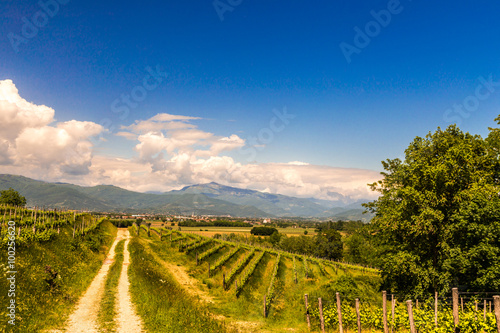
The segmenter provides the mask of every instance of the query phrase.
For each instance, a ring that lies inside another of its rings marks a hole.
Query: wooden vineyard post
[[[322,299],[320,298],[318,298],[319,307],[319,311],[321,327],[322,333],[324,333],[325,332],[325,328],[323,312]],[[339,327],[341,327],[341,323],[339,323]],[[340,332],[342,333],[342,329]]]
[[[309,330],[311,328],[310,319],[309,311],[308,306],[308,294],[305,294],[304,296],[305,300],[305,303],[306,317]]]
[[[360,311],[360,307],[359,300],[357,297],[355,300],[355,307],[357,318],[357,323],[358,333],[361,333],[361,324]]]
[[[459,314],[458,295],[458,288],[453,288],[452,291],[453,312],[453,315],[455,332],[458,332],[459,318]]]
[[[223,290],[227,289],[226,288],[225,279],[225,273],[223,273]]]
[[[411,300],[407,300],[406,302],[407,306],[407,310],[409,318],[410,329],[410,333],[416,333],[414,322],[412,306],[412,302]]]
[[[394,329],[395,311],[395,307],[396,299],[394,298],[394,294],[391,294],[391,333],[392,333]]]
[[[497,328],[497,332],[500,333],[500,296],[493,296],[494,302],[494,309],[496,321]]]
[[[387,293],[386,291],[382,291],[382,298],[383,317],[383,321],[384,333],[388,333],[387,316]]]
[[[462,313],[464,311],[463,298],[464,297],[460,297],[461,309]]]
[[[295,271],[295,284],[299,283],[298,282],[297,275],[297,271]]]
[[[264,295],[263,304],[263,313],[265,319],[267,317],[266,304],[266,295]]]
[[[483,309],[484,315],[484,320],[486,321],[487,306],[487,302],[488,301],[484,300],[484,305]]]
[[[340,295],[337,291],[336,295],[337,309],[338,316],[339,328],[339,332],[342,333],[343,333],[342,315],[341,303],[340,296]]]
[[[478,307],[478,301],[476,300],[474,301],[475,305],[475,319],[477,322]]]
[[[438,293],[439,292],[435,291],[434,309],[434,316],[435,328],[439,327],[438,326]]]

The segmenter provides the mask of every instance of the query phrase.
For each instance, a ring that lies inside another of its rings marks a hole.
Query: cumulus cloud
[[[191,184],[215,182],[227,185],[295,196],[337,200],[348,196],[352,199],[372,198],[376,195],[370,191],[367,184],[380,179],[380,173],[368,170],[319,166],[300,161],[292,161],[287,163],[241,164],[223,153],[237,150],[245,146],[245,140],[235,134],[225,137],[201,130],[191,122],[201,118],[162,113],[146,120],[137,120],[132,125],[122,127],[123,131],[119,135],[138,142],[135,147],[138,156],[133,162],[146,165],[149,170],[136,179],[142,190],[153,191],[167,191]],[[131,190],[138,189],[130,178],[128,184],[123,176],[120,185]],[[117,176],[113,176],[106,173],[111,179],[118,180]],[[125,174],[122,169],[120,175]]]
[[[212,156],[207,159],[195,158],[191,155],[184,153],[164,161],[160,169],[154,170],[150,164],[146,165],[142,162],[130,160],[128,163],[143,171],[133,173],[127,178],[120,178],[128,169],[127,163],[123,159],[120,163],[104,159],[94,159],[92,169],[101,170],[101,182],[114,184],[131,190],[142,191],[167,191],[191,184],[214,182],[230,186],[300,197],[313,197],[328,200],[338,200],[347,197],[351,199],[374,199],[377,195],[370,191],[366,185],[380,179],[380,173],[372,170],[357,169],[310,165],[296,165],[285,163],[243,164],[235,162],[233,158],[226,156]]]
[[[0,166],[4,165],[3,169],[14,173],[28,170],[32,172],[37,169],[41,174],[49,172],[54,175],[79,175],[88,173],[88,169],[91,164],[92,152],[92,145],[88,138],[103,132],[103,126],[90,122],[84,122],[73,120],[56,124],[54,118],[55,112],[52,108],[42,105],[38,105],[28,102],[20,96],[17,88],[11,80],[2,80],[0,84],[0,120],[2,127],[0,134]]]
[[[149,132],[156,132],[174,130],[180,130],[184,129],[197,128],[194,124],[188,122],[192,120],[198,120],[202,118],[196,117],[192,117],[179,115],[175,115],[164,113],[160,113],[147,120],[137,120],[132,124],[128,126],[122,126],[122,130],[129,131],[135,134],[143,134]],[[127,132],[121,132],[121,136],[122,135]]]
[[[348,196],[354,199],[375,197],[366,185],[381,178],[378,172],[368,170],[319,166],[300,161],[292,161],[288,163],[243,164],[228,156],[228,152],[237,151],[246,145],[245,140],[235,134],[223,136],[201,130],[195,123],[202,118],[161,113],[145,120],[138,120],[128,126],[123,126],[117,135],[133,141],[136,156],[123,158],[93,154],[93,147],[90,139],[105,131],[102,126],[89,121],[78,121],[56,122],[54,109],[46,106],[33,104],[22,98],[11,80],[0,81],[0,119],[2,126],[0,133],[0,172],[16,174],[49,181],[60,181],[92,186],[102,184],[110,184],[136,191],[168,191],[192,184],[216,182],[226,185],[294,196],[336,200]]]
[[[234,150],[243,147],[246,141],[234,133],[228,137],[219,136],[199,129],[190,121],[199,120],[202,118],[162,113],[156,115],[149,119],[145,120],[138,120],[129,126],[122,126],[123,131],[117,134],[128,139],[135,140],[139,142],[135,147],[140,159],[145,162],[151,163],[154,171],[161,171],[162,168],[171,168],[171,165],[178,165],[179,160],[195,160],[200,157],[207,158],[211,156],[217,156],[222,152]]]

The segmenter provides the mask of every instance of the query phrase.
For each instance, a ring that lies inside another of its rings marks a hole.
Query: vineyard
[[[93,231],[103,219],[87,213],[80,213],[54,210],[32,209],[28,209],[16,207],[0,206],[0,216],[1,220],[0,227],[0,246],[5,246],[8,241],[8,226],[15,226],[16,232],[16,246],[22,246],[33,241],[42,242],[50,241],[55,235],[59,234],[62,226],[71,226],[73,233],[72,238],[83,236]]]
[[[387,307],[386,320],[387,329],[394,332],[411,332],[410,317],[411,313],[414,329],[419,332],[448,333],[455,333],[455,325],[461,333],[471,333],[475,332],[494,333],[498,332],[495,315],[491,310],[491,301],[481,302],[481,308],[476,300],[472,300],[461,307],[457,313],[459,322],[456,326],[453,314],[453,306],[446,302],[439,305],[436,312],[434,300],[431,298],[421,303],[416,307],[414,301],[409,311],[408,301],[396,301]],[[354,301],[341,301],[340,310],[341,316],[339,317],[338,306],[334,300],[322,301],[322,312],[319,308],[319,302],[315,302],[308,307],[312,326],[321,327],[321,311],[323,315],[323,325],[327,331],[339,331],[341,323],[344,330],[357,331],[358,325],[364,330],[384,331],[384,316],[382,304],[371,304],[367,302],[360,302],[357,307]]]
[[[101,266],[116,234],[116,229],[101,217],[87,213],[68,211],[18,208],[2,206],[0,210],[0,267],[2,267],[2,279],[6,281],[8,271],[15,267],[16,332],[38,332],[46,328],[63,325],[73,306],[86,289]],[[13,299],[7,291],[8,283],[0,283],[0,304],[6,304]],[[2,306],[0,314],[3,318],[7,318],[7,306]],[[5,327],[7,320],[5,320],[0,327]]]
[[[375,269],[263,248],[241,243],[234,243],[176,231],[169,231],[172,241],[164,236],[163,241],[156,240],[154,249],[166,259],[182,265],[190,275],[198,281],[198,288],[218,301],[210,305],[211,311],[221,315],[231,323],[244,321],[252,327],[251,332],[263,330],[280,332],[286,328],[294,331],[329,332],[346,332],[357,331],[358,325],[363,330],[384,332],[384,313],[382,305],[382,296],[378,290],[378,274]],[[414,329],[419,332],[455,332],[455,324],[449,299],[443,295],[436,318],[439,325],[435,325],[434,299],[415,301],[411,312]],[[462,308],[459,313],[460,320],[457,326],[461,332],[497,332],[496,319],[489,303],[485,303],[483,312],[483,299],[475,298],[464,304],[462,298]],[[397,295],[388,295],[393,298],[386,307],[386,329],[395,332],[411,332],[408,303],[397,299]],[[307,293],[309,300],[306,310],[304,297]],[[191,252],[184,249],[199,244]],[[182,247],[175,243],[179,240],[185,243]],[[341,303],[336,303],[336,296]]]
[[[356,281],[358,287],[371,301],[377,297],[378,273],[375,269],[300,255],[261,247],[209,238],[195,234],[169,230],[164,230],[160,241],[159,232],[148,237],[145,229],[140,229],[140,239],[145,239],[144,246],[148,246],[163,260],[182,267],[188,275],[197,281],[193,288],[217,301],[209,304],[210,310],[217,315],[226,319],[230,326],[235,323],[252,327],[252,329],[238,327],[239,330],[253,332],[263,329],[280,332],[284,327],[299,331],[307,331],[307,326],[303,300],[304,293],[331,293],[334,282],[344,275]]]
[[[243,242],[237,243],[153,226],[149,223],[140,225],[129,223],[128,228],[132,237],[130,244],[130,273],[131,295],[147,330],[153,332],[179,331],[230,332],[353,332],[358,330],[380,332],[456,332],[456,327],[463,333],[482,332],[489,333],[498,332],[496,311],[500,310],[500,298],[495,298],[498,293],[480,294],[440,295],[438,304],[437,296],[411,303],[395,295],[380,294],[380,276],[376,269],[260,247]],[[91,214],[37,209],[31,210],[12,207],[0,207],[2,218],[0,234],[1,247],[6,249],[9,236],[9,224],[15,224],[20,294],[20,308],[29,310],[30,317],[19,313],[19,324],[28,331],[38,331],[42,328],[61,327],[76,301],[90,283],[103,261],[116,230],[106,219]],[[104,328],[114,316],[111,297],[108,302],[107,315],[100,316]],[[114,288],[118,276],[116,272],[109,288]],[[6,292],[2,291],[1,300],[5,301]],[[149,313],[163,313],[160,317]]]

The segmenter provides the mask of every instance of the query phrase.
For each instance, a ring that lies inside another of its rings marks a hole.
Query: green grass
[[[124,246],[125,240],[122,240],[117,243],[115,250],[115,256],[114,261],[110,268],[105,284],[105,288],[103,298],[101,302],[98,318],[101,332],[105,333],[110,332],[116,332],[116,327],[114,319],[116,315],[115,307],[118,284],[122,267],[124,257],[123,256]]]
[[[243,332],[283,332],[289,330],[296,332],[307,332],[307,327],[304,311],[304,294],[311,294],[311,300],[317,300],[318,295],[326,299],[331,298],[331,285],[335,285],[338,278],[350,274],[356,283],[357,287],[356,292],[360,292],[371,297],[379,297],[378,289],[379,279],[376,274],[370,272],[366,273],[348,268],[335,270],[329,262],[322,262],[323,272],[315,260],[308,260],[309,269],[315,273],[306,280],[302,255],[295,258],[298,274],[298,284],[294,282],[293,267],[293,258],[287,254],[282,254],[275,284],[275,296],[272,301],[269,309],[267,318],[263,318],[263,298],[268,290],[277,258],[276,250],[266,253],[255,268],[253,273],[237,297],[235,293],[235,283],[245,271],[246,266],[234,278],[228,290],[224,290],[222,284],[222,276],[225,271],[226,275],[239,264],[237,263],[250,252],[252,247],[246,245],[209,278],[207,272],[209,262],[212,266],[218,258],[231,251],[230,243],[203,261],[200,265],[196,266],[195,253],[178,252],[178,243],[165,240],[161,243],[156,239],[148,238],[141,235],[140,243],[160,259],[178,266],[182,266],[188,275],[198,281],[196,288],[212,297],[213,303],[202,305],[206,315],[224,319],[228,326],[238,328],[244,327]],[[197,300],[191,299],[194,308],[201,303]],[[141,299],[137,304],[147,302]],[[344,292],[351,292],[349,288]]]
[[[38,332],[45,329],[62,328],[69,315],[73,310],[79,298],[85,291],[99,270],[116,235],[116,229],[110,222],[102,222],[94,231],[83,238],[72,240],[72,229],[68,226],[61,228],[61,233],[52,241],[43,243],[33,242],[24,247],[16,249],[16,302],[17,306],[15,332]],[[7,304],[7,283],[0,283],[0,304]],[[0,255],[0,264],[7,264],[6,250],[2,247]],[[49,265],[52,272],[57,272],[57,277],[52,280],[46,270]],[[6,318],[6,307],[2,306],[0,310],[0,318]],[[2,272],[2,281],[6,281],[6,267],[4,266]]]
[[[132,300],[136,304],[138,312],[143,320],[146,329],[150,332],[167,332],[171,333],[182,332],[227,332],[224,324],[213,318],[206,307],[199,303],[184,291],[167,269],[157,262],[152,254],[147,241],[140,238],[134,237],[129,245],[132,262],[129,268],[129,274],[131,285]]]

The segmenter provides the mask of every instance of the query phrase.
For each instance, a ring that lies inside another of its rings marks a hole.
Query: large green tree
[[[424,138],[416,137],[406,150],[404,161],[397,159],[383,161],[383,179],[370,185],[372,189],[381,193],[379,199],[365,206],[376,215],[372,221],[382,243],[389,249],[383,259],[382,269],[383,287],[403,295],[423,296],[434,290],[447,292],[452,285],[474,290],[500,289],[500,213],[498,153],[498,130],[492,129],[486,141],[479,136],[465,133],[453,125],[444,130],[439,129],[434,133],[430,133]]]
[[[20,193],[11,188],[7,190],[0,191],[0,204],[10,205],[15,206],[25,206],[26,204],[26,199],[24,196],[20,195]]]
[[[330,259],[337,260],[341,259],[343,254],[343,249],[342,236],[337,230],[333,229],[328,229],[326,230],[321,230],[314,238],[315,245],[314,254],[319,257],[324,258]]]

